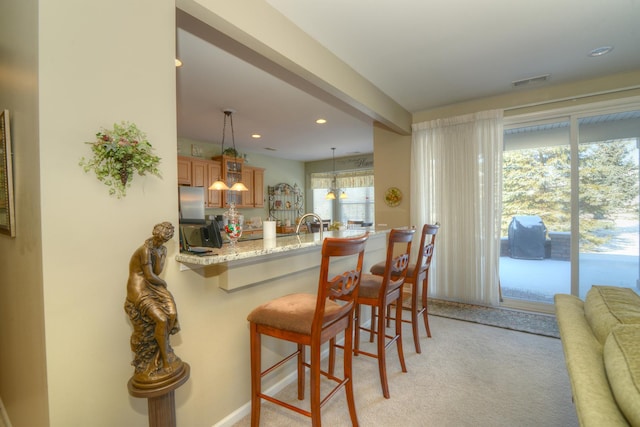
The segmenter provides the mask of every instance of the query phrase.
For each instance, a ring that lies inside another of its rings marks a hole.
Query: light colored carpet
[[[412,344],[409,326],[403,327],[405,355],[408,373],[401,372],[395,347],[389,347],[387,363],[391,399],[382,398],[376,359],[360,356],[354,359],[356,405],[360,426],[396,426],[419,427],[426,426],[449,427],[472,426],[477,427],[578,426],[560,340],[542,336],[430,315],[432,338],[427,339],[423,328],[422,354],[416,354]],[[265,402],[262,406],[261,426],[276,426],[280,427],[310,425],[309,418]],[[340,392],[323,408],[322,417],[323,425],[333,427],[350,426],[344,391]],[[295,384],[290,384],[277,395],[280,399],[308,408],[308,401],[297,402]],[[234,426],[241,427],[250,426],[250,417],[246,416]]]

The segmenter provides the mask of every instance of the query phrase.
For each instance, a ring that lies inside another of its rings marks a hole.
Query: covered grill
[[[540,217],[532,215],[533,216],[514,216],[511,221],[508,231],[508,235],[510,254],[511,258],[526,259],[544,259],[545,255],[546,227]]]

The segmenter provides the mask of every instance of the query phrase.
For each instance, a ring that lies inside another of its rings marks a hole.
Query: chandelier
[[[337,187],[336,175],[335,166],[335,147],[332,148],[333,168],[333,173],[332,184],[328,192],[325,197],[326,200],[336,200],[336,193],[340,192],[339,199],[346,199],[347,197],[346,193],[343,190],[341,193]]]

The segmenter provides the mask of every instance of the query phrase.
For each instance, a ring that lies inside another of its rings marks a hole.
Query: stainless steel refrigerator
[[[180,224],[205,224],[205,189],[202,187],[179,186],[179,202]]]

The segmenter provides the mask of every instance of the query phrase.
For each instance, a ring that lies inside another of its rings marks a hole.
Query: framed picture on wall
[[[12,154],[11,144],[9,112],[7,109],[0,112],[0,233],[15,237],[15,231],[14,206],[13,191]]]

